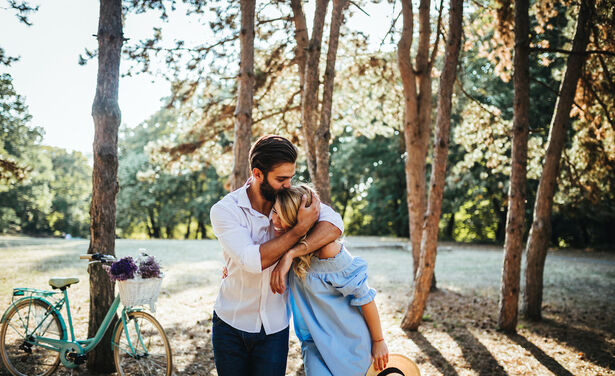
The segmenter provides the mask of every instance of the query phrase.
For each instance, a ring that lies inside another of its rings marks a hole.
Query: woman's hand
[[[281,257],[278,263],[272,272],[270,282],[270,286],[273,293],[277,293],[282,294],[285,290],[287,277],[292,264],[294,258],[293,253],[291,249]]]
[[[224,266],[222,272],[222,279],[225,279],[228,275],[228,270],[226,266]]]
[[[374,367],[376,371],[380,371],[384,369],[389,359],[389,352],[386,344],[384,340],[377,342],[372,342],[372,348],[371,352],[372,354],[372,358],[374,362]]]

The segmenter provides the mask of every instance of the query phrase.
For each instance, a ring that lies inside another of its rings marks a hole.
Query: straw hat
[[[376,371],[374,368],[374,364],[371,365],[366,375],[367,376],[383,376],[387,375],[420,376],[420,371],[416,364],[408,358],[403,355],[399,354],[389,354],[389,361],[385,369],[381,371]]]

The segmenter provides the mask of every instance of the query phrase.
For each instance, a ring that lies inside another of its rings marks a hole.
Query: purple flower
[[[143,279],[150,278],[160,278],[160,265],[153,256],[146,256],[139,261],[139,267],[138,274],[140,274]]]
[[[137,270],[137,266],[132,258],[133,257],[128,256],[120,259],[112,264],[108,271],[109,276],[112,281],[122,281],[134,278],[134,275]]]

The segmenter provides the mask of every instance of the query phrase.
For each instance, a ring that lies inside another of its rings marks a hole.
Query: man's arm
[[[333,210],[330,206],[321,203],[320,207],[321,209],[317,225],[309,232],[304,242],[297,244],[293,248],[288,251],[292,253],[292,257],[299,257],[311,253],[336,240],[342,235],[344,228],[343,221],[340,215]]]
[[[298,215],[298,221],[297,225],[279,237],[262,244],[258,244],[253,241],[249,229],[241,225],[234,208],[219,202],[212,207],[210,217],[214,233],[220,242],[228,252],[230,257],[234,259],[243,269],[252,273],[258,273],[272,265],[308,231],[319,216],[320,210],[320,203],[316,197],[315,205],[305,206],[306,198],[303,198]]]
[[[311,253],[336,240],[341,236],[342,232],[336,225],[326,221],[322,221],[317,223],[315,227],[311,230],[305,240],[305,243],[293,244],[288,252],[290,257],[295,258]]]
[[[312,204],[308,207],[305,206],[307,198],[304,194],[297,216],[297,224],[282,235],[267,242],[262,244],[259,249],[260,253],[262,271],[276,262],[306,234],[319,217],[321,208],[320,201],[317,196],[312,196]],[[321,224],[318,223],[315,229],[310,232],[310,234]]]
[[[275,293],[283,293],[286,285],[286,278],[292,264],[294,258],[311,253],[336,240],[343,234],[343,222],[340,215],[328,206],[323,204],[321,210],[319,221],[315,227],[310,231],[304,242],[295,245],[285,253],[283,253],[278,264],[272,273],[270,281],[271,290]]]

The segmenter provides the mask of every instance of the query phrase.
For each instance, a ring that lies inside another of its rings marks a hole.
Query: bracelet
[[[306,249],[307,252],[309,248],[309,246],[306,240],[304,240],[306,239],[302,240],[298,243],[305,245]]]
[[[382,338],[378,340],[372,340],[372,343],[376,343],[384,341],[384,338]]]

